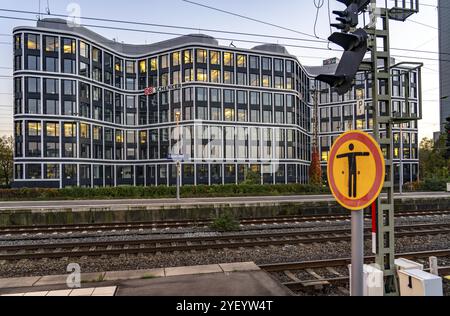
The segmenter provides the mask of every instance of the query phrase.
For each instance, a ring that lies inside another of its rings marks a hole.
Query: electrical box
[[[384,282],[383,271],[376,267],[372,265],[363,265],[363,280],[364,296],[384,296]],[[350,273],[350,294],[351,292],[351,277],[352,279],[351,270],[351,265],[348,265]]]
[[[443,287],[442,278],[418,269],[413,269],[409,270],[400,270],[398,271],[400,290],[400,296],[443,296]]]
[[[401,258],[397,259],[396,258],[394,262],[397,269],[397,271],[402,270],[409,270],[413,269],[424,270],[423,264],[418,263],[407,259]]]

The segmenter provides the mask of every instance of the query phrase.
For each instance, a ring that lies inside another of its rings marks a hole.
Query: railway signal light
[[[336,0],[347,5],[347,9],[343,11],[332,11],[339,17],[336,19],[342,23],[330,24],[343,32],[336,32],[331,35],[328,40],[340,46],[344,49],[344,53],[338,66],[334,74],[322,74],[316,77],[317,80],[327,83],[338,92],[338,94],[343,95],[351,89],[355,77],[360,65],[363,60],[368,48],[368,33],[363,29],[359,29],[352,31],[358,24],[358,14],[366,8],[370,0]]]
[[[357,27],[359,21],[358,16],[360,12],[366,8],[370,1],[371,0],[336,0],[346,5],[348,7],[343,11],[338,11],[336,10],[332,12],[338,16],[336,19],[341,23],[334,23],[330,25],[341,30],[344,32],[349,32],[351,28]]]

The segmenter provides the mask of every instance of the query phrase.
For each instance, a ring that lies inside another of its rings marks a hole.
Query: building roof
[[[66,20],[54,18],[48,18],[37,21],[37,27],[76,33],[89,38],[119,53],[127,55],[137,55],[155,52],[173,47],[181,46],[185,44],[204,44],[218,46],[219,44],[217,40],[210,36],[202,34],[191,34],[160,42],[144,45],[139,45],[120,43],[106,38],[94,32],[83,26],[75,27],[70,26]]]

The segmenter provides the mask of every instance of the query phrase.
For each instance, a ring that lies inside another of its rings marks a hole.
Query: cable
[[[192,1],[188,0],[182,0],[182,1],[198,6],[210,9],[216,11],[235,16],[255,22],[267,25],[281,29],[293,32],[307,36],[312,37],[316,37],[313,35],[309,34],[285,27],[275,24],[267,22],[253,18],[239,14],[232,12],[224,10],[210,6]]]
[[[213,32],[234,34],[239,35],[263,37],[268,37],[282,39],[292,40],[313,42],[322,43],[329,43],[329,41],[320,41],[307,39],[303,39],[290,37],[279,36],[264,34],[250,33],[236,32],[213,29],[202,29],[179,26],[163,25],[138,22],[134,22],[121,20],[116,20],[99,18],[93,17],[83,17],[83,19],[100,21],[107,22],[121,23],[128,24],[135,24],[171,28],[176,28],[194,30],[208,31]],[[421,50],[413,49],[391,48],[393,50],[398,50],[411,52],[415,52],[435,54],[439,54],[450,55],[450,53],[443,53]],[[173,35],[186,35],[184,34],[152,31],[148,30],[143,30],[133,29],[134,31]],[[0,9],[0,11],[12,12],[30,14],[36,14],[36,12],[28,11],[4,9]],[[86,26],[104,28],[109,28],[122,30],[119,28],[94,25],[85,25]],[[53,16],[69,18],[67,15],[57,14],[51,14]],[[223,40],[229,40],[240,41],[245,42],[245,40],[233,39],[226,38]],[[20,19],[24,20],[31,21],[30,19],[16,17],[16,19]],[[286,46],[297,47],[302,48],[302,47],[286,44],[282,44]],[[322,7],[324,0],[318,0]],[[337,49],[329,49],[336,51],[342,51]],[[123,29],[123,30],[130,31],[130,29]],[[57,21],[53,21],[53,23],[58,23]],[[263,43],[255,41],[254,43]],[[3,17],[6,18],[14,18],[12,17]],[[330,32],[332,31],[330,24]],[[331,19],[330,14],[328,19]],[[316,6],[316,0],[314,0]]]
[[[314,5],[316,8],[316,13],[314,25],[314,34],[316,38],[320,38],[317,35],[316,30],[318,18],[320,10],[323,6],[324,4],[324,0],[313,0]],[[319,2],[316,2],[317,1]]]
[[[321,40],[307,39],[290,37],[273,35],[266,34],[250,33],[243,32],[229,31],[214,29],[194,28],[185,26],[169,25],[149,23],[132,21],[121,20],[109,19],[94,17],[83,17],[84,20],[89,20],[103,22],[123,24],[127,24],[147,26],[165,28],[181,29],[195,31],[203,31],[217,33],[221,33],[238,35],[259,37],[263,37],[290,40],[311,42],[324,43],[327,41]],[[0,11],[8,12],[12,13],[29,14],[36,14],[36,12],[30,11],[17,10],[5,9],[0,9]],[[51,16],[63,18],[69,18],[69,15],[57,14],[48,14]]]

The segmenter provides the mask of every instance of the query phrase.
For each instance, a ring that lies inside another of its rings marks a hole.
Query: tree
[[[445,145],[446,141],[446,135],[443,134],[436,143],[431,139],[425,138],[421,141],[419,149],[420,161],[420,174],[423,179],[447,179],[449,174],[449,161],[445,160],[446,149]]]
[[[13,162],[14,142],[13,137],[9,137],[3,136],[5,137],[0,138],[0,184],[7,186],[11,185],[11,180],[13,176]]]

